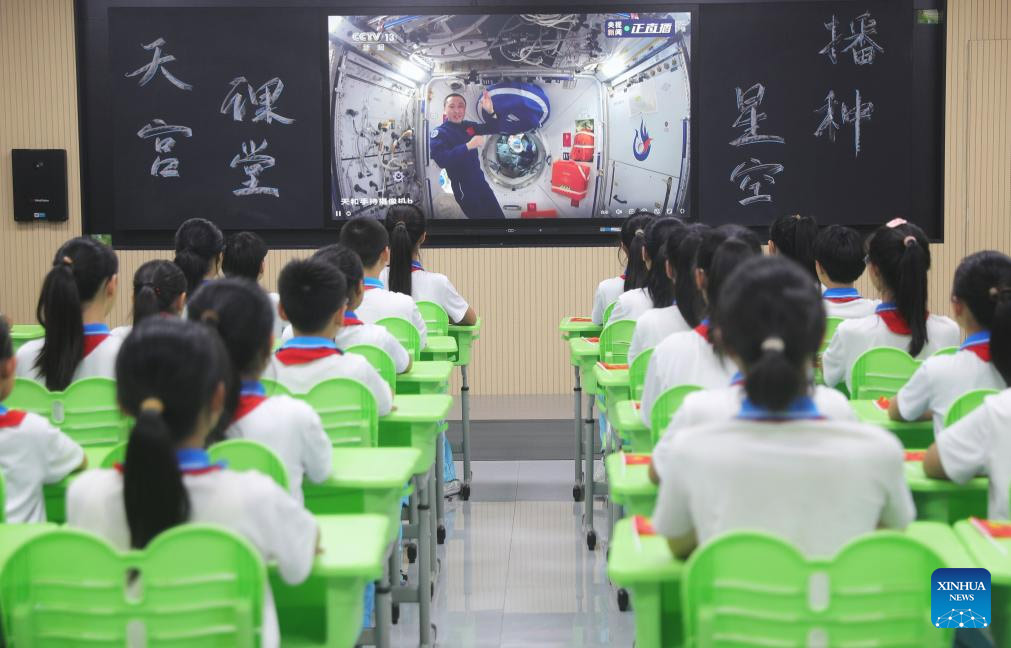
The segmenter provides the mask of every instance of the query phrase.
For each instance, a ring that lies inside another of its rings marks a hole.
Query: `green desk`
[[[46,517],[48,521],[61,524],[66,522],[66,511],[65,498],[67,489],[72,481],[81,473],[75,471],[62,480],[53,484],[48,484],[43,487],[43,493],[46,509]],[[83,448],[87,459],[87,469],[93,469],[100,468],[107,455],[119,444],[104,446],[87,446]]]
[[[650,428],[642,421],[638,401],[625,400],[617,403],[608,410],[608,419],[611,425],[622,440],[622,446],[627,452],[648,453],[652,451],[653,443]]]
[[[890,431],[898,437],[906,449],[923,449],[929,447],[934,440],[933,421],[905,422],[893,421],[888,417],[888,412],[877,405],[876,401],[870,400],[851,400],[850,403],[860,420],[865,423],[876,425]]]
[[[446,393],[450,377],[454,366],[452,362],[441,360],[434,360],[430,361],[413,361],[410,371],[396,375],[397,394],[435,394]]]
[[[440,423],[447,416],[452,404],[452,397],[444,394],[406,395],[394,395],[392,411],[379,419],[379,447],[412,447],[421,451],[413,475],[421,475],[428,471],[441,453],[436,452]]]
[[[624,368],[608,368],[598,361],[593,367],[594,380],[598,388],[598,392],[603,394],[605,410],[618,402],[630,400],[630,383],[628,365],[624,364]]]
[[[968,521],[964,520],[954,523],[954,531],[966,549],[972,560],[968,567],[983,567],[991,573],[991,608],[992,624],[990,629],[993,633],[996,647],[1003,648],[1011,647],[1011,583],[1011,538],[991,538],[985,536]]]
[[[470,425],[468,369],[471,359],[471,350],[474,340],[478,339],[483,322],[480,316],[475,324],[470,326],[454,325],[449,325],[449,334],[456,339],[458,349],[454,364],[460,367],[461,380],[460,393],[462,440],[463,470],[463,478],[460,491],[460,498],[468,501],[470,493],[470,485],[472,478],[470,444]]]
[[[367,584],[383,577],[389,545],[389,523],[385,515],[365,515],[317,516],[320,533],[320,552],[306,581],[296,586],[288,585],[281,580],[275,566],[270,566],[268,571],[284,646],[308,645],[338,648],[351,648],[360,634],[364,600],[364,591]]]
[[[458,351],[456,340],[453,336],[447,335],[443,336],[427,335],[426,345],[421,351],[421,360],[452,360],[456,355]]]
[[[907,461],[904,465],[906,480],[912,492],[917,511],[917,520],[929,520],[951,524],[970,516],[987,517],[988,482],[987,478],[975,478],[963,486],[949,481],[932,479],[926,476],[923,471],[922,461]]]
[[[484,321],[479,317],[477,321],[474,325],[460,325],[450,324],[448,330],[449,335],[456,340],[457,348],[457,352],[456,356],[453,360],[454,364],[461,367],[465,367],[469,365],[471,360],[471,353],[473,342],[479,338],[481,329]]]
[[[648,454],[636,454],[614,453],[604,460],[611,500],[623,508],[625,517],[634,515],[651,516],[654,509],[658,487],[649,480],[649,463],[625,463],[630,459],[635,462],[640,458],[650,459]]]
[[[599,324],[593,324],[591,317],[571,316],[563,317],[559,325],[559,330],[563,339],[566,340],[576,337],[594,337],[599,335],[602,330],[603,326]]]

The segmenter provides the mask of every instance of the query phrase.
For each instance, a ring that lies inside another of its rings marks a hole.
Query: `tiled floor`
[[[633,613],[618,611],[613,587],[607,582],[605,551],[600,545],[594,553],[587,550],[580,528],[582,505],[572,502],[572,461],[532,461],[528,462],[474,462],[471,501],[447,504],[447,543],[438,550],[442,566],[433,607],[433,621],[437,627],[437,643],[440,647],[633,646]],[[402,605],[400,624],[395,626],[394,647],[417,645],[416,605]],[[599,507],[598,530],[603,531],[604,511]]]

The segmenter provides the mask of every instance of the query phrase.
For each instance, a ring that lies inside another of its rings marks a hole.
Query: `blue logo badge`
[[[931,614],[936,628],[984,628],[989,626],[991,619],[991,577],[988,570],[980,568],[939,568],[932,573],[932,580]]]
[[[633,154],[636,160],[643,161],[648,157],[651,149],[651,140],[644,124],[644,120],[641,120],[640,128],[635,133],[633,144]]]

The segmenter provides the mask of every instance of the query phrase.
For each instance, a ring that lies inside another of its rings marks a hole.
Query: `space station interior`
[[[658,214],[683,215],[687,209],[690,149],[690,13],[607,14],[435,15],[330,16],[328,28],[331,93],[333,209],[336,219],[365,214],[381,216],[390,204],[409,201],[420,206],[430,218],[612,218],[643,210]],[[463,121],[447,124],[447,97],[460,94],[467,103]]]

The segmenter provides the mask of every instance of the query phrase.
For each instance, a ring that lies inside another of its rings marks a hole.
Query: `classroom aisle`
[[[437,645],[443,648],[559,646],[587,647],[633,646],[634,620],[631,612],[618,612],[613,588],[607,583],[605,549],[588,552],[580,529],[581,505],[571,501],[571,461],[474,461],[471,501],[447,503],[447,542],[438,552],[442,565],[433,606],[433,619],[438,628]],[[415,605],[403,605],[400,624],[394,627],[394,647],[417,646]],[[602,521],[606,511],[598,504]]]

